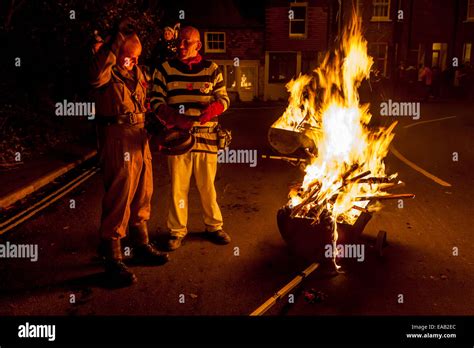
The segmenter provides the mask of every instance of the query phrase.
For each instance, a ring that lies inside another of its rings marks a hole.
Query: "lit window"
[[[254,88],[254,84],[257,79],[257,69],[254,67],[241,67],[241,79],[240,85],[241,89],[246,90],[252,91]]]
[[[289,26],[289,36],[296,38],[305,38],[307,34],[307,3],[293,3],[290,5]]]
[[[206,32],[205,35],[205,52],[212,53],[224,53],[225,51],[225,33],[223,32]]]
[[[470,63],[471,59],[471,55],[472,43],[465,43],[463,47],[463,63]]]
[[[446,64],[448,48],[448,44],[446,43],[433,43],[432,46],[432,59],[431,66],[434,67],[438,67],[442,69],[443,71],[446,67]]]
[[[474,0],[468,0],[467,18],[469,20],[474,20]]]
[[[389,12],[390,6],[390,0],[373,0],[373,9],[372,20],[375,21],[379,20],[383,21],[385,20],[389,20],[389,16],[390,10]]]

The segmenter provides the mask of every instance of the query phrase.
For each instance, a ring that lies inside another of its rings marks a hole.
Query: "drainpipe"
[[[453,21],[454,21],[453,25],[452,42],[453,44],[451,48],[450,46],[450,55],[451,57],[455,57],[457,52],[461,51],[460,58],[461,62],[462,60],[462,50],[459,50],[459,46],[457,42],[457,32],[459,20],[459,0],[455,0],[454,3],[454,16]]]

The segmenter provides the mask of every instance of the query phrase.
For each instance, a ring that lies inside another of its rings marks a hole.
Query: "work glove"
[[[201,125],[202,125],[208,122],[213,118],[219,115],[224,111],[224,107],[222,103],[216,101],[212,103],[209,106],[201,112],[201,116],[199,118]]]
[[[157,111],[157,116],[164,125],[169,129],[176,127],[181,129],[186,130],[190,129],[193,125],[193,121],[189,120],[183,115],[179,114],[174,108],[167,106],[169,105],[161,104]]]

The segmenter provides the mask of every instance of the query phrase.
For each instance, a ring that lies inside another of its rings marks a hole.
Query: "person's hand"
[[[170,107],[165,104],[161,104],[163,105],[160,105],[158,109],[157,108],[156,116],[160,121],[163,124],[169,129],[169,128],[173,128],[175,125],[175,117],[177,113],[176,110]]]
[[[188,119],[183,115],[179,114],[174,108],[167,106],[169,105],[162,104],[157,111],[157,116],[160,121],[169,129],[176,127],[185,130],[192,128],[194,122]]]
[[[194,123],[192,120],[186,119],[187,118],[182,115],[179,115],[175,124],[176,127],[184,130],[188,130],[192,128]]]
[[[200,117],[199,118],[201,125],[202,125],[208,122],[213,118],[219,115],[224,111],[224,107],[222,103],[221,103],[217,101],[212,103],[207,107],[207,108],[203,110]]]

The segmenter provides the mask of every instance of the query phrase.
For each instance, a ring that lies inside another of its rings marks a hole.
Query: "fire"
[[[396,174],[386,178],[384,161],[394,134],[395,122],[387,128],[377,128],[369,127],[371,116],[368,104],[360,105],[358,89],[362,81],[369,78],[373,60],[367,53],[367,42],[361,34],[361,23],[354,14],[353,19],[344,32],[335,51],[327,54],[319,68],[315,70],[313,75],[302,75],[288,83],[287,87],[290,94],[288,107],[282,116],[271,127],[306,133],[313,140],[318,151],[312,155],[305,169],[305,174],[302,184],[290,191],[288,205],[292,210],[292,216],[311,218],[317,222],[322,214],[329,214],[333,222],[353,224],[369,202],[369,197],[385,195],[382,177],[388,180],[395,178]],[[370,174],[371,178],[362,180]]]

